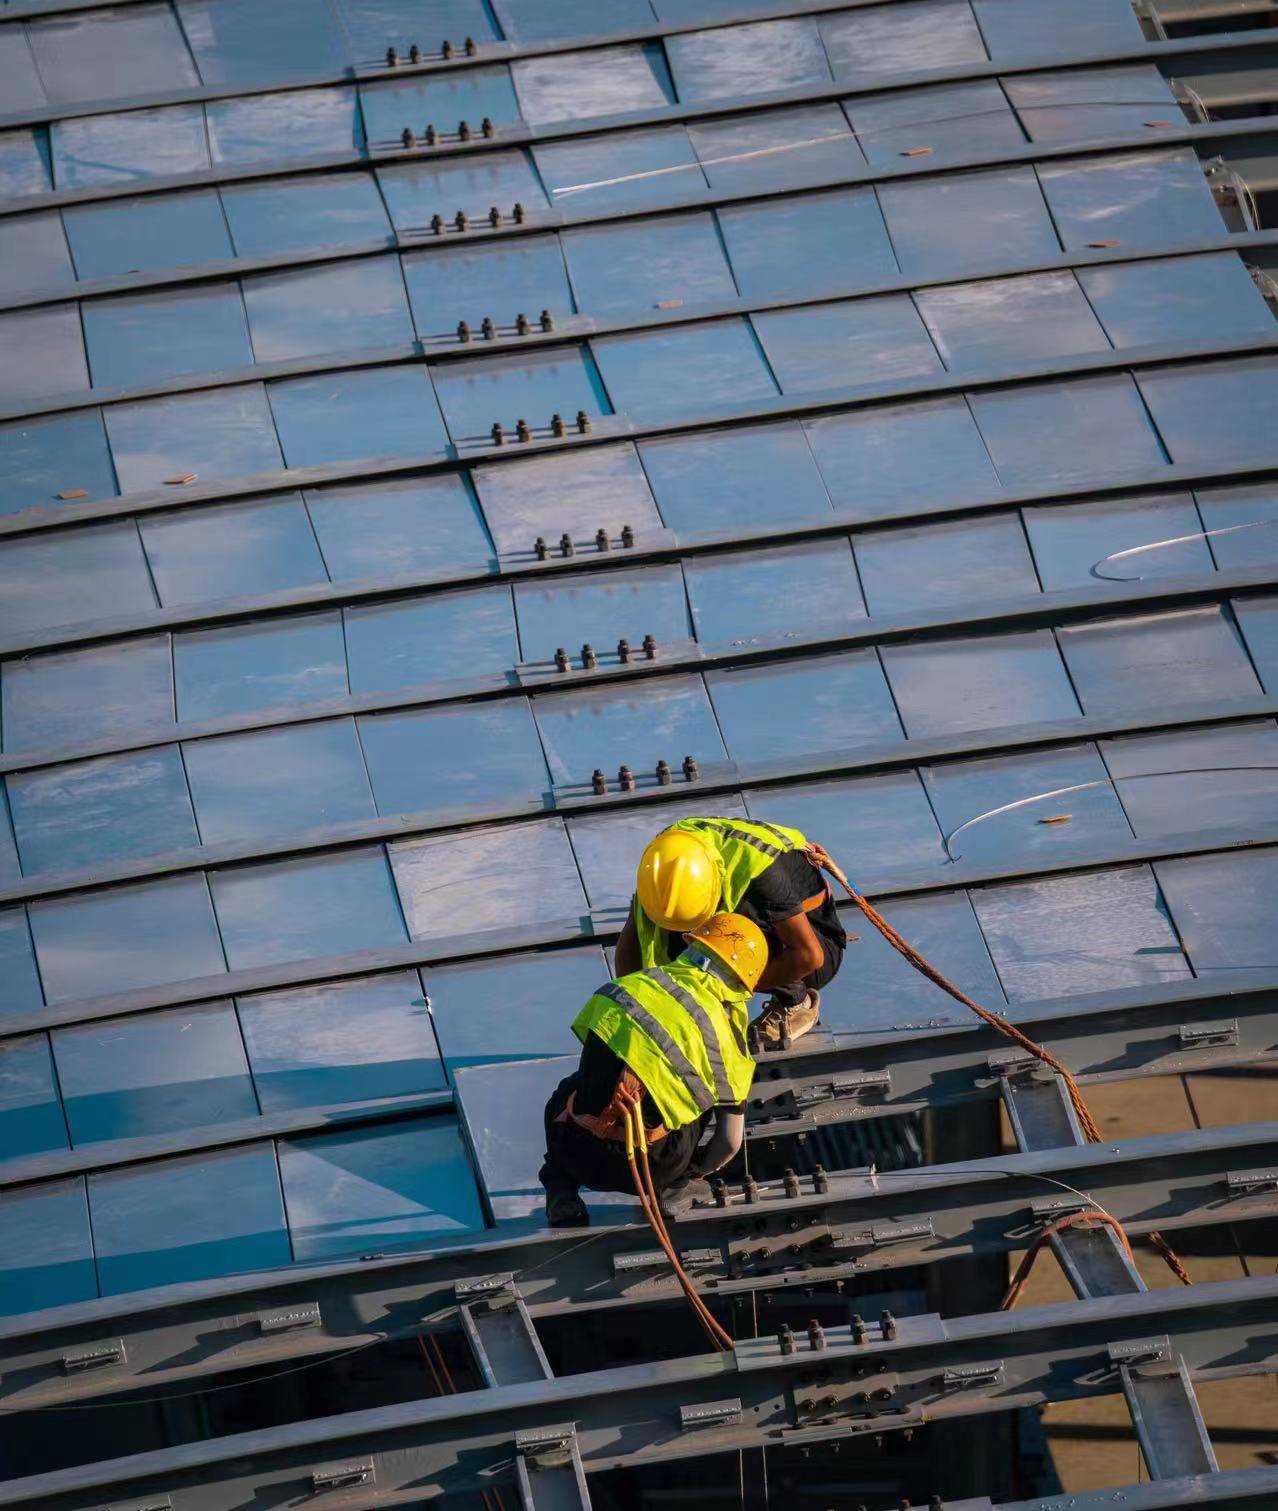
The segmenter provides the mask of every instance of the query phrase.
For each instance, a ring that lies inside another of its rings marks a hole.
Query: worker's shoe
[[[816,990],[809,990],[804,1000],[797,1004],[791,1005],[775,1001],[770,1002],[750,1026],[752,1037],[762,1050],[788,1049],[794,1041],[812,1030],[819,1023],[820,995]]]
[[[661,1190],[658,1194],[658,1202],[662,1215],[668,1218],[675,1219],[685,1216],[697,1205],[712,1203],[713,1195],[708,1181],[699,1177],[694,1177]]]
[[[566,1191],[548,1192],[546,1200],[546,1209],[547,1221],[551,1227],[580,1227],[589,1225],[589,1213],[584,1203],[576,1192]]]

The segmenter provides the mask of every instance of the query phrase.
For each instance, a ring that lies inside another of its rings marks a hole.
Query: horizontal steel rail
[[[269,1374],[280,1364],[367,1345],[409,1323],[416,1330],[450,1329],[457,1325],[458,1287],[483,1278],[519,1297],[534,1319],[675,1303],[682,1295],[646,1224],[625,1219],[605,1214],[585,1245],[580,1234],[510,1222],[478,1239],[352,1261],[256,1273],[116,1297],[0,1320],[0,1407],[7,1411],[75,1403],[249,1369]],[[1131,1235],[1260,1220],[1278,1215],[1278,1123],[1148,1136],[1112,1146],[1067,1147],[894,1172],[829,1173],[819,1191],[815,1177],[760,1182],[750,1191],[728,1187],[726,1207],[698,1210],[677,1225],[676,1239],[697,1288],[712,1300],[842,1282],[854,1289],[858,1277],[961,1258],[996,1256],[1024,1248],[1048,1223],[1066,1212],[1098,1205],[1117,1217]],[[85,1369],[65,1368],[66,1358],[97,1358]]]
[[[942,1511],[1116,1511],[1182,1511],[1189,1507],[1212,1506],[1224,1511],[1270,1511],[1278,1501],[1278,1466],[1264,1466],[1252,1469],[1223,1471],[1212,1474],[1111,1488],[1034,1497],[1031,1501],[1001,1502],[996,1506],[986,1497],[945,1502]]]
[[[831,1327],[817,1339],[799,1335],[788,1354],[774,1337],[739,1342],[731,1355],[708,1354],[469,1392],[241,1434],[0,1484],[0,1504],[69,1510],[168,1495],[174,1511],[211,1511],[304,1498],[336,1482],[362,1486],[360,1504],[396,1503],[485,1488],[514,1479],[517,1458],[534,1455],[546,1436],[574,1445],[587,1472],[695,1457],[744,1447],[818,1442],[1116,1392],[1131,1372],[1157,1377],[1185,1368],[1198,1381],[1278,1372],[1278,1278],[1263,1278],[961,1318],[913,1316],[869,1326],[859,1343],[849,1327]]]

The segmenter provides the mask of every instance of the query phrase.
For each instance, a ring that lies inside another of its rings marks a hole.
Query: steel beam
[[[1223,1511],[1272,1511],[1278,1503],[1278,1467],[1264,1467],[1088,1491],[1039,1496],[1027,1501],[993,1503],[986,1497],[943,1502],[941,1511],[1181,1511],[1188,1507],[1211,1506]]]
[[[880,1323],[740,1342],[731,1354],[706,1354],[419,1401],[246,1433],[0,1484],[0,1505],[68,1511],[167,1497],[173,1511],[232,1511],[247,1504],[277,1505],[326,1491],[335,1466],[361,1469],[360,1505],[418,1502],[515,1480],[520,1435],[573,1425],[584,1471],[675,1461],[748,1447],[801,1445],[1119,1391],[1122,1362],[1149,1378],[1167,1374],[1180,1354],[1195,1379],[1212,1380],[1278,1372],[1278,1276],[946,1320],[933,1315],[880,1319]]]

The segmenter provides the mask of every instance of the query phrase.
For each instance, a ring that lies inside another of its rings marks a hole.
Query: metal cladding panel
[[[121,734],[141,729],[171,728],[174,722],[174,670],[168,635],[158,635],[6,662],[0,681],[5,753]]]
[[[536,322],[544,310],[554,318],[573,314],[576,308],[565,265],[565,251],[570,245],[568,237],[534,236],[508,244],[503,241],[403,254],[403,275],[419,336],[455,336],[461,322],[480,332],[484,318],[492,318],[497,326],[511,326],[520,312]]]
[[[1024,524],[1044,590],[1065,588],[1105,581],[1144,581],[1151,578],[1211,572],[1216,565],[1191,493],[1133,494],[1123,498],[1032,506],[1023,510]]]
[[[1278,490],[1272,482],[1199,488],[1194,492],[1212,556],[1221,570],[1278,560]]]
[[[27,29],[20,25],[0,29],[0,88],[8,108],[15,112],[26,110],[37,110],[48,103],[48,96],[33,54]]]
[[[115,469],[123,493],[148,491],[182,477],[229,478],[276,470],[285,465],[264,385],[250,384],[108,406],[103,412]]]
[[[689,104],[830,83],[831,73],[817,23],[814,17],[795,17],[674,35],[665,45],[679,99]]]
[[[659,818],[644,812],[604,814],[572,818],[567,831],[591,908],[625,910],[631,903],[639,859],[658,826],[665,827],[682,819],[709,815],[730,820],[747,818],[745,802],[735,794],[717,794],[699,798],[682,798],[662,805]]]
[[[417,366],[360,369],[283,380],[269,385],[270,408],[286,467],[297,468],[372,457],[387,458],[427,455],[447,456],[447,439],[436,396],[427,372]]]
[[[594,316],[641,316],[646,312],[736,299],[737,289],[713,215],[703,213],[651,218],[636,225],[617,224],[582,227],[562,234],[562,255],[571,279],[576,305],[581,311]]]
[[[948,157],[980,154],[992,156],[1021,148],[1027,139],[998,80],[977,80],[874,95],[855,95],[844,101],[844,108],[870,166],[884,168],[897,165],[905,155],[926,156],[930,162],[944,162]]]
[[[708,183],[684,126],[671,125],[536,145],[531,156],[545,193],[538,189],[533,203],[542,203],[548,194],[550,205],[566,214],[635,210],[703,196]]]
[[[324,353],[412,343],[414,332],[398,259],[390,256],[251,277],[243,281],[243,302],[247,312],[254,361],[269,362],[316,356]],[[326,312],[322,322],[313,318],[317,306]],[[210,368],[233,363],[207,363]]]
[[[0,315],[0,347],[8,359],[0,373],[0,401],[11,404],[23,404],[51,396],[70,394],[90,387],[78,306],[73,303],[47,306]]]
[[[0,1218],[5,1234],[5,1243],[0,1253],[0,1314],[13,1315],[97,1297],[97,1290],[85,1184],[82,1178],[0,1193]]]
[[[259,179],[227,184],[220,191],[225,223],[234,244],[234,254],[240,257],[259,257],[356,242],[395,243],[390,221],[374,176],[361,172],[314,174],[292,179]],[[128,254],[116,252],[117,260]]]
[[[539,431],[547,431],[555,413],[570,423],[579,411],[595,417],[612,411],[589,348],[573,346],[513,357],[484,359],[434,369],[435,390],[453,443],[486,441],[495,422],[512,432],[521,420]],[[420,439],[405,444],[406,454],[421,450]]]
[[[907,295],[888,295],[754,315],[751,322],[783,393],[811,392],[863,383],[887,382],[941,372],[942,362],[912,300]]]
[[[1071,159],[1056,159],[1037,168],[1042,190],[1064,245],[1070,250],[1098,244],[1170,245],[1202,237],[1219,238],[1221,221],[1196,154],[1186,148]]]
[[[1139,376],[1138,385],[1173,462],[1181,464],[1231,463],[1272,456],[1272,420],[1278,397],[1278,357],[1258,357],[1150,369]]]
[[[8,1157],[68,1148],[68,1124],[64,1119],[48,1039],[44,1034],[30,1037],[16,1037],[0,1042],[0,1146]]]
[[[351,607],[344,613],[345,653],[349,663],[351,691],[357,694],[379,692],[453,678],[462,671],[507,673],[518,661],[514,615],[510,590],[502,586],[439,597],[408,598]]]
[[[27,129],[0,132],[0,187],[8,197],[29,196],[51,191],[53,185],[50,148],[47,135],[43,131]]]
[[[336,0],[337,12],[350,39],[352,60],[359,66],[382,62],[388,44],[396,45],[401,53],[420,40],[422,13],[417,0]],[[451,38],[471,36],[479,43],[499,38],[503,33],[494,26],[494,14],[485,0],[435,0],[430,14],[438,29]]]
[[[578,53],[553,54],[515,61],[510,70],[522,117],[531,124],[538,125],[660,108],[675,102],[675,96],[661,43],[630,44]],[[505,118],[493,110],[486,110],[496,121]]]
[[[846,538],[782,546],[771,549],[703,555],[685,562],[683,573],[698,641],[703,645],[741,647],[784,643],[802,638],[817,639],[853,630],[867,618],[856,565]]]
[[[853,82],[862,87],[877,83],[878,78],[955,65],[984,63],[988,55],[969,0],[905,0],[899,4],[865,7],[821,16],[820,30],[838,81]]]
[[[326,570],[334,582],[391,579],[429,573],[442,566],[460,571],[485,571],[495,551],[472,487],[464,476],[444,475],[385,479],[306,490],[307,513]]]
[[[946,175],[913,183],[899,180],[881,185],[877,193],[897,259],[904,274],[924,278],[993,270],[1009,262],[1026,263],[1055,259],[1062,249],[1034,169],[1030,165]],[[945,226],[945,236],[936,236],[937,225]]]
[[[60,213],[77,278],[83,280],[114,277],[121,274],[227,259],[235,254],[217,189],[194,189],[166,195],[150,195],[69,206]],[[37,287],[37,281],[28,275],[23,287]]]
[[[645,424],[681,417],[704,393],[730,393],[742,403],[775,397],[779,388],[749,320],[729,319],[695,326],[605,337],[593,341],[592,347],[614,408]]]
[[[156,597],[136,525],[131,521],[90,526],[49,539],[36,535],[11,541],[0,559],[0,621],[9,631],[24,632],[119,614],[146,613],[156,605]]]
[[[865,158],[838,105],[832,103],[793,106],[738,116],[691,122],[686,131],[708,184],[715,193],[728,195],[797,188],[855,176],[864,171]]]
[[[651,634],[661,643],[686,639],[693,633],[683,575],[678,565],[663,565],[535,583],[516,584],[513,592],[523,662],[551,662],[558,648],[567,648],[575,660],[583,643],[592,643],[599,652],[612,652],[620,640],[628,638],[637,656],[645,636]]]
[[[88,409],[13,421],[0,425],[0,516],[54,504],[61,493],[76,495],[81,488],[90,498],[107,497],[117,493],[116,476],[100,410]]]
[[[281,0],[266,8],[248,0],[175,0],[176,8],[205,83],[239,88],[345,70],[349,52],[336,14],[328,3],[316,5],[303,0]]]
[[[228,282],[88,302],[83,307],[84,340],[95,388],[127,388],[186,374],[252,365],[255,356],[239,286]]]
[[[580,36],[587,37],[651,26],[656,18],[649,0],[590,0],[586,5],[580,0],[492,0],[492,9],[505,36],[521,43],[526,43]],[[478,0],[464,0],[467,10],[473,5],[478,10]]]
[[[326,697],[344,696],[348,689],[341,614],[322,612],[181,633],[175,636],[172,657],[178,720],[188,722],[262,709],[281,708]]]
[[[503,127],[518,122],[522,113],[512,82],[510,68],[504,66],[470,69],[461,74],[417,75],[403,79],[367,83],[360,87],[360,104],[369,143],[382,145],[397,142],[406,126],[420,135],[428,123],[450,133],[464,120],[478,128],[484,117]],[[375,51],[385,57],[385,42]]]
[[[1268,824],[1278,817],[1278,729],[1271,720],[1150,735],[1128,736],[1101,742],[1100,749],[1135,835],[1143,839],[1183,833],[1190,820],[1219,828],[1243,828],[1252,824]]]
[[[357,90],[348,86],[260,93],[209,101],[205,110],[210,149],[214,164],[238,167],[290,157],[304,158],[321,152],[348,155],[362,149],[364,138]]]
[[[435,213],[450,218],[460,210],[475,218],[485,218],[493,205],[508,214],[518,202],[530,210],[544,209],[548,202],[537,170],[526,153],[513,151],[493,153],[436,164],[411,162],[378,167],[375,178],[396,231],[427,229]]]
[[[0,909],[0,1024],[9,1013],[26,1013],[43,1005],[43,998],[30,930],[25,910],[20,907]]]
[[[1109,344],[1073,272],[1066,271],[956,285],[921,291],[914,300],[947,370],[994,369],[1026,365],[1039,360],[1109,350]]]
[[[1278,949],[1274,936],[1273,907],[1275,880],[1278,876],[1278,850],[1257,849],[1235,857],[1203,856],[1158,862],[1154,869],[1188,957],[1197,976],[1223,975],[1230,984],[1244,985],[1251,971],[1256,977],[1272,969]]]
[[[1181,113],[1169,83],[1153,64],[1138,64],[1130,66],[1058,71],[1009,77],[1005,93],[1031,141],[1039,142],[1109,137],[1158,129],[1158,119],[1175,121]]]
[[[180,104],[98,116],[71,117],[57,122],[51,132],[52,184],[13,185],[14,192],[38,192],[40,188],[90,188],[149,178],[196,173],[210,168],[211,161],[203,108],[197,104]]]
[[[857,534],[854,548],[866,600],[873,616],[894,616],[993,599],[1009,599],[1036,593],[1039,585],[1023,526],[1015,516],[1003,514]]]
[[[37,288],[43,289],[75,283],[76,274],[61,216],[56,210],[8,217],[0,223],[0,293],[5,296]]]
[[[1097,53],[1108,47],[1117,48],[1139,45],[1144,38],[1134,12],[1120,0],[1078,0],[1063,11],[1050,0],[972,0],[973,10],[995,62],[1012,62],[1043,55],[1045,37],[1050,37],[1051,50],[1062,55]]]

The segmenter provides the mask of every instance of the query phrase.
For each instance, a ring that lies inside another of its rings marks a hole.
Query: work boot
[[[817,1026],[820,1009],[820,994],[814,990],[810,990],[799,1004],[789,1005],[775,1001],[770,1002],[750,1026],[753,1037],[763,1050],[788,1049],[793,1042]]]
[[[710,1204],[714,1199],[708,1180],[698,1177],[693,1177],[661,1190],[658,1194],[658,1202],[662,1215],[668,1218],[675,1219],[685,1216],[698,1204]]]
[[[578,1193],[574,1191],[561,1190],[547,1193],[546,1202],[546,1214],[548,1223],[552,1228],[589,1226],[589,1213]]]

